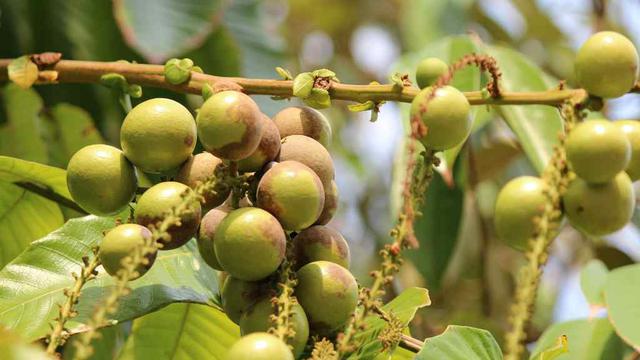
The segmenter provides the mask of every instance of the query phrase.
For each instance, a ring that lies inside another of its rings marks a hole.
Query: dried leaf
[[[36,64],[31,60],[30,56],[26,55],[15,59],[8,65],[8,73],[9,79],[15,83],[20,87],[26,89],[32,86],[38,78],[38,68]]]

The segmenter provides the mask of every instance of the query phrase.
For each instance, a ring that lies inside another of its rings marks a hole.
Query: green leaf
[[[349,111],[354,112],[359,112],[372,110],[376,108],[375,102],[369,100],[363,103],[352,104],[348,105],[348,107]]]
[[[534,168],[541,174],[552,153],[553,148],[558,142],[558,134],[563,130],[563,123],[558,110],[550,106],[540,105],[516,106],[511,105],[495,107],[519,139],[524,151]],[[486,50],[491,56],[495,57],[503,75],[500,82],[501,90],[506,91],[544,91],[556,85],[541,69],[522,54],[514,50],[498,46],[487,46]]]
[[[580,282],[582,290],[589,304],[604,306],[605,304],[603,294],[603,290],[607,280],[608,270],[605,264],[600,260],[594,259],[589,261],[582,270],[580,276]]]
[[[55,358],[47,354],[42,347],[35,344],[30,344],[24,341],[13,333],[5,329],[0,326],[0,353],[2,354],[2,358],[6,360],[23,360],[27,359],[32,360],[54,360]]]
[[[569,351],[568,347],[568,343],[566,335],[561,335],[556,339],[556,344],[540,352],[534,357],[530,358],[533,360],[551,360],[558,359],[560,355],[567,353]]]
[[[174,58],[169,60],[165,63],[164,70],[164,74],[166,81],[172,84],[177,85],[184,83],[189,81],[191,75],[191,71],[194,67],[194,63],[190,58],[178,59]]]
[[[89,216],[70,220],[61,228],[34,243],[0,272],[0,323],[21,334],[30,342],[41,337],[49,331],[49,322],[57,316],[57,304],[64,300],[63,289],[70,287],[74,282],[70,272],[78,272],[82,263],[80,258],[91,253],[91,248],[101,243],[102,232],[115,226],[115,219]],[[208,267],[200,257],[195,242],[191,242],[178,249],[160,252],[152,268],[143,277],[130,283],[132,292],[121,299],[119,308],[112,319],[122,321],[138,317],[174,302],[214,303],[218,291],[216,271]],[[76,331],[92,314],[97,303],[107,295],[113,285],[113,280],[99,267],[99,276],[84,287],[77,309],[80,314],[66,325],[72,331]]]
[[[293,77],[290,71],[279,66],[274,69],[283,80],[293,80]]]
[[[118,360],[150,358],[157,359],[204,359],[223,360],[227,350],[240,336],[239,328],[221,311],[213,307],[195,304],[172,304],[160,310],[135,320],[133,324],[131,333]]]
[[[327,108],[331,106],[331,99],[328,91],[324,89],[316,88],[312,88],[309,96],[303,99],[303,102],[307,105],[314,108],[319,109]]]
[[[9,182],[13,183],[20,182],[27,182],[35,184],[47,189],[67,199],[72,200],[67,187],[66,178],[66,171],[63,169],[20,159],[4,156],[0,156],[0,182]]]
[[[162,62],[170,57],[179,55],[198,47],[214,29],[217,24],[213,19],[220,15],[222,8],[222,1],[217,0],[211,1],[187,0],[181,1],[163,0],[155,1],[151,4],[144,0],[122,0],[113,3],[115,17],[122,33],[126,34],[125,41],[151,62],[156,63]]]
[[[625,266],[611,271],[608,276],[604,291],[604,295],[607,306],[609,319],[617,334],[628,344],[633,347],[636,351],[640,351],[640,300],[640,264]]]
[[[292,89],[293,95],[299,98],[304,99],[308,97],[311,93],[314,83],[315,79],[313,75],[309,72],[305,72],[297,75],[294,80]]]
[[[30,88],[37,79],[38,77],[38,68],[36,64],[32,62],[30,56],[25,55],[11,61],[8,67],[8,76],[10,80],[20,87],[24,89]]]
[[[328,69],[319,69],[311,72],[311,73],[314,78],[317,77],[322,77],[335,78],[336,74],[332,71]]]
[[[554,324],[545,331],[538,341],[535,348],[532,353],[532,359],[537,357],[541,353],[555,346],[559,337],[563,335],[567,335],[568,349],[569,351],[554,358],[557,360],[588,360],[611,359],[621,359],[624,350],[623,345],[619,338],[615,334],[611,325],[607,319],[596,318],[591,320],[576,320]]]
[[[397,317],[406,327],[415,315],[418,309],[431,305],[428,289],[412,287],[406,289],[398,296],[382,307],[385,312],[392,314]],[[387,323],[377,315],[370,315],[365,320],[366,326],[366,330],[357,332],[355,339],[363,344],[357,352],[351,355],[350,359],[357,359],[359,360],[372,359],[382,351],[382,346],[378,338],[378,336]]]
[[[55,157],[59,165],[65,167],[73,154],[82,148],[88,145],[105,143],[105,141],[96,127],[91,117],[88,112],[81,108],[70,104],[61,103],[53,107],[50,112],[56,132],[55,144],[50,144],[50,148],[55,148]]]
[[[490,332],[486,330],[464,326],[450,325],[442,334],[425,340],[424,345],[422,349],[415,358],[417,360],[440,360],[444,359],[449,360],[497,360],[503,358],[501,350],[496,341]]]

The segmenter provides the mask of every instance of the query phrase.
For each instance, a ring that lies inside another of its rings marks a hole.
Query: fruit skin
[[[247,310],[242,315],[239,323],[242,336],[252,333],[268,331],[272,324],[270,316],[275,314],[275,310],[270,297],[265,297]],[[292,315],[290,319],[295,334],[289,343],[293,348],[294,357],[298,358],[302,353],[308,340],[309,334],[309,326],[307,318],[303,308],[299,304],[295,303],[291,305],[291,311]]]
[[[434,84],[440,76],[448,73],[449,69],[448,65],[440,59],[434,57],[430,57],[424,59],[418,63],[416,74],[416,80],[419,87],[423,89]]]
[[[268,211],[276,217],[285,229],[293,231],[307,228],[317,221],[323,209],[325,196],[323,186],[317,175],[308,167],[296,161],[285,161],[275,165],[265,173],[258,184],[257,193],[257,206]]]
[[[337,210],[338,205],[339,201],[339,194],[336,182],[332,180],[329,185],[324,186],[325,197],[324,206],[321,214],[315,224],[318,225],[326,225],[334,216]]]
[[[542,215],[546,201],[546,197],[544,193],[545,185],[544,181],[538,177],[526,176],[520,176],[509,181],[500,191],[496,200],[494,220],[497,234],[500,239],[509,245],[519,250],[526,250],[528,245],[528,241],[535,231],[534,217]]]
[[[588,93],[604,98],[613,98],[621,96],[628,92],[635,85],[639,63],[637,50],[631,41],[619,33],[608,31],[603,31],[592,35],[582,46],[578,51],[574,65],[576,80],[580,86],[586,89]]]
[[[280,134],[278,129],[274,122],[266,115],[262,114],[261,119],[263,126],[262,134],[259,145],[253,153],[248,157],[239,161],[238,166],[239,171],[244,172],[254,172],[258,171],[267,163],[275,159],[280,151]]]
[[[143,244],[150,239],[152,235],[149,229],[143,226],[135,224],[122,224],[107,232],[100,246],[99,257],[103,267],[109,275],[115,276],[122,267],[121,263],[123,259],[130,255],[135,248]],[[148,265],[140,264],[136,269],[138,276],[132,278],[131,280],[137,279],[146,273],[155,261],[156,255],[155,252],[147,257]]]
[[[151,173],[160,173],[172,170],[188,159],[195,147],[197,138],[196,124],[192,115],[183,105],[170,99],[160,98],[154,98],[143,102],[134,107],[126,116],[121,128],[121,146],[125,155],[129,160],[143,171]]]
[[[620,120],[614,122],[614,125],[621,129],[626,136],[631,147],[631,158],[625,170],[633,182],[640,179],[640,122],[632,120]]]
[[[143,193],[138,200],[135,212],[135,219],[138,224],[148,227],[156,224],[164,218],[167,211],[181,203],[183,199],[183,194],[193,191],[189,187],[181,183],[175,182],[163,182],[153,186]],[[170,242],[163,242],[162,250],[168,250],[178,248],[190,240],[197,232],[201,217],[201,206],[196,200],[189,205],[190,211],[181,216],[181,225],[173,225],[169,227],[168,232],[171,236]]]
[[[284,342],[275,336],[265,332],[260,332],[244,336],[235,342],[228,351],[225,358],[227,360],[295,360],[292,352]]]
[[[258,147],[262,134],[263,129],[262,114],[257,105],[249,96],[237,91],[223,91],[215,94],[205,101],[198,113],[196,119],[198,134],[205,150],[223,159],[234,160],[240,160],[250,156]]]
[[[222,287],[221,296],[222,302],[222,306],[226,315],[235,323],[238,324],[243,313],[251,306],[263,297],[265,296],[268,285],[257,282],[244,281],[232,276],[227,276]]]
[[[67,169],[67,186],[74,201],[89,213],[100,216],[106,216],[115,214],[122,210],[134,198],[137,186],[137,179],[134,167],[119,149],[106,145],[90,145],[82,148],[71,157]]]
[[[214,247],[217,258],[222,268],[232,276],[247,281],[254,281],[263,279],[275,272],[283,260],[285,255],[286,239],[284,231],[275,217],[266,211],[255,207],[247,207],[234,210],[227,215],[218,226],[214,239]]]
[[[574,227],[594,236],[600,236],[612,233],[624,227],[631,219],[635,203],[634,190],[629,176],[624,172],[620,172],[609,182],[602,184],[590,184],[578,177],[572,181],[563,197],[564,210],[569,220]]]
[[[326,226],[316,225],[303,230],[294,237],[294,243],[296,266],[300,267],[312,262],[321,260],[333,262],[347,269],[349,268],[350,258],[350,253],[348,245],[343,236],[336,230]]]
[[[272,118],[278,128],[282,138],[292,135],[302,135],[310,137],[317,141],[325,147],[330,145],[332,137],[332,129],[330,123],[324,115],[311,107],[302,106],[300,107],[288,107],[283,109]]]
[[[418,116],[427,128],[427,135],[420,140],[425,146],[434,150],[446,150],[454,147],[464,141],[468,136],[471,130],[472,122],[470,115],[470,104],[464,95],[458,90],[450,86],[444,86],[436,90],[435,97],[426,104],[426,112],[422,111],[432,91],[431,87],[425,88],[418,93],[412,102],[411,109],[411,117]]]
[[[358,289],[356,281],[351,273],[343,267],[334,263],[326,261],[317,261],[307,264],[297,271],[298,285],[295,290],[295,295],[307,314],[311,329],[321,334],[328,334],[338,329],[346,323],[355,310],[358,299]]]
[[[623,131],[608,120],[591,120],[580,123],[571,131],[566,140],[566,149],[567,157],[572,169],[578,176],[591,183],[603,183],[609,181],[628,165],[631,155],[631,148],[628,140]]]
[[[191,157],[182,165],[176,177],[176,181],[185,184],[193,189],[200,183],[208,179],[215,172],[217,168],[223,165],[222,160],[207,152],[203,152]],[[213,191],[209,191],[203,194],[204,200],[201,205],[205,211],[221,205],[228,197],[231,189],[225,186],[219,186]]]
[[[291,161],[297,161],[307,166],[313,170],[324,184],[329,184],[335,178],[335,171],[332,159],[328,151],[318,142],[309,137],[301,135],[291,135],[283,138],[279,156],[278,157],[278,162]]]
[[[222,220],[227,216],[231,209],[224,206],[220,206],[209,211],[202,217],[198,234],[197,240],[199,252],[204,261],[211,267],[219,271],[223,270],[216,256],[214,245],[214,237],[217,229]]]

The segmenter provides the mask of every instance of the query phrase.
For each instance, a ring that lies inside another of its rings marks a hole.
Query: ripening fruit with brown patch
[[[339,201],[339,194],[336,182],[333,179],[330,184],[324,186],[325,197],[324,206],[321,214],[315,224],[318,225],[326,225],[334,216],[337,210]]]
[[[199,253],[207,264],[211,267],[219,271],[223,270],[216,256],[214,245],[214,236],[219,225],[232,209],[221,205],[220,206],[209,211],[203,216],[201,221],[197,239]]]
[[[217,227],[214,239],[214,247],[217,258],[222,268],[234,277],[242,280],[253,281],[263,279],[275,272],[283,260],[285,255],[286,239],[284,231],[277,219],[265,210],[258,208],[248,207],[234,210],[227,215]]]
[[[144,192],[138,200],[135,212],[135,219],[138,224],[149,227],[156,224],[164,219],[166,212],[182,203],[185,195],[193,191],[187,186],[181,183],[175,182],[163,182],[153,186]],[[188,207],[188,211],[181,215],[180,225],[173,225],[169,227],[168,232],[171,240],[162,242],[163,245],[162,250],[168,250],[178,248],[190,240],[197,232],[201,217],[201,207],[198,201],[194,200]]]
[[[220,158],[237,161],[248,157],[255,151],[259,144],[263,129],[262,115],[258,106],[249,96],[237,91],[223,91],[213,95],[204,102],[197,115],[196,120],[199,139],[207,151]]]
[[[279,156],[277,160],[281,162],[288,161],[297,161],[311,168],[319,177],[323,184],[329,184],[334,179],[335,173],[333,161],[329,153],[320,143],[309,137],[301,135],[291,135],[282,139],[282,143]]]
[[[232,276],[227,276],[222,287],[221,296],[222,306],[225,313],[234,323],[238,324],[243,313],[251,306],[267,294],[269,285],[258,282],[243,281]]]
[[[579,177],[575,178],[568,187],[562,199],[566,215],[573,226],[589,234],[596,236],[606,235],[621,229],[631,220],[635,203],[634,190],[629,176],[624,172],[620,172],[609,182],[602,184],[591,184]]]
[[[109,275],[116,276],[119,270],[123,269],[122,260],[129,256],[138,247],[149,241],[152,235],[149,229],[143,226],[135,224],[122,224],[107,232],[100,245],[99,258],[104,268]],[[137,275],[130,280],[135,280],[143,275],[149,270],[156,258],[156,252],[147,256],[147,264],[139,264],[136,268]]]
[[[66,177],[68,189],[74,201],[87,212],[100,216],[106,216],[116,214],[125,208],[134,197],[137,187],[137,179],[134,167],[119,149],[106,145],[90,145],[82,148],[72,156],[67,167]]]
[[[322,183],[316,174],[308,167],[296,161],[285,161],[275,165],[263,175],[258,185],[257,192],[257,206],[269,212],[275,216],[286,230],[294,231],[306,228],[316,222],[322,211],[324,204],[324,192]]]
[[[239,161],[238,164],[238,170],[242,172],[257,172],[266,164],[276,158],[280,150],[280,134],[276,125],[268,116],[262,114],[261,120],[263,124],[263,130],[259,145],[253,153],[248,157]]]
[[[212,176],[215,172],[217,168],[223,166],[222,160],[207,152],[203,152],[190,157],[181,167],[176,177],[176,181],[184,184],[193,189],[200,184]],[[201,204],[204,210],[211,209],[220,205],[227,199],[230,193],[230,188],[225,186],[219,186],[214,190],[208,191],[203,194],[203,200]]]
[[[614,125],[621,129],[626,136],[631,146],[631,158],[625,170],[633,182],[640,179],[640,121],[636,120],[621,120],[614,122]]]
[[[358,298],[358,287],[355,279],[349,271],[340,265],[326,261],[317,261],[305,265],[297,271],[298,285],[295,290],[296,297],[307,315],[311,329],[320,334],[327,335],[337,330],[345,324],[356,309]]]
[[[294,356],[289,348],[284,342],[274,335],[264,332],[258,332],[242,337],[233,344],[227,353],[225,359],[228,360],[294,360]]]
[[[173,170],[179,166],[188,159],[195,147],[197,138],[196,124],[192,115],[184,106],[174,100],[163,98],[155,98],[143,102],[134,107],[126,116],[122,125],[120,134],[121,146],[125,155],[132,163],[145,172],[154,173],[161,173]]]
[[[292,135],[303,135],[311,138],[317,141],[325,147],[330,146],[332,135],[332,131],[330,123],[324,115],[311,107],[302,106],[300,107],[288,107],[282,110],[274,116],[273,120],[277,126],[280,132],[282,138]]]
[[[239,323],[242,336],[252,333],[268,331],[272,326],[271,316],[276,314],[271,297],[265,297],[246,310],[242,315]],[[309,326],[307,318],[303,308],[297,303],[292,303],[290,310],[292,315],[289,320],[295,333],[294,337],[288,340],[288,344],[292,346],[294,357],[298,358],[303,352],[309,337]]]
[[[348,270],[350,262],[350,253],[348,244],[340,232],[332,228],[320,225],[316,225],[303,230],[295,236],[294,243],[296,266],[301,267],[311,262],[322,260],[332,262],[342,266]]]

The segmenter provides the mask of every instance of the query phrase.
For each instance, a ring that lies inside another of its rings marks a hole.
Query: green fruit
[[[247,207],[232,211],[220,223],[215,234],[214,247],[217,258],[222,268],[232,276],[247,281],[254,281],[263,279],[275,272],[283,260],[285,255],[286,239],[284,231],[275,217],[262,209],[251,207]]]
[[[67,186],[74,201],[88,212],[100,216],[106,216],[118,213],[134,198],[137,186],[136,170],[119,149],[106,145],[90,145],[84,147],[74,154],[70,160],[67,169]]]
[[[528,245],[528,241],[534,233],[535,229],[534,219],[538,216],[542,215],[546,201],[546,197],[544,193],[545,185],[542,179],[530,176],[523,176],[510,180],[500,191],[496,201],[494,218],[496,231],[499,238],[509,245],[519,250],[525,250]]]
[[[294,237],[294,246],[296,257],[296,266],[300,267],[315,261],[323,260],[332,262],[342,266],[347,269],[349,268],[350,258],[350,254],[348,244],[342,235],[337,231],[329,227],[320,225],[316,225],[303,230]]]
[[[207,152],[203,152],[189,158],[181,167],[176,177],[176,181],[184,184],[194,189],[200,183],[211,177],[215,172],[217,168],[223,166],[222,160]],[[230,188],[226,186],[217,186],[214,190],[208,191],[203,194],[202,208],[206,210],[211,209],[220,205],[227,199],[230,193]]]
[[[122,260],[131,254],[137,247],[141,246],[151,238],[152,234],[147,228],[136,224],[124,224],[118,226],[106,233],[100,245],[99,257],[102,265],[108,274],[115,276],[122,267]],[[139,274],[130,280],[137,279],[146,273],[156,259],[156,252],[147,257],[149,263],[137,265],[136,270]]]
[[[416,79],[418,86],[422,89],[435,84],[436,81],[444,74],[448,73],[449,69],[448,65],[443,61],[437,58],[432,57],[426,58],[419,62],[417,67],[416,74]]]
[[[237,91],[221,91],[207,99],[200,109],[196,118],[198,134],[205,149],[211,153],[223,159],[234,160],[239,160],[249,157],[257,148],[261,138],[263,129],[262,114],[257,105],[249,96]]]
[[[272,302],[272,298],[266,297],[255,304],[243,313],[240,320],[240,331],[243,336],[252,333],[268,331],[273,325],[270,317],[275,314],[275,309]],[[292,315],[290,319],[295,336],[287,342],[293,347],[294,358],[298,358],[302,353],[308,340],[309,334],[309,324],[305,312],[299,304],[295,303],[290,306]]]
[[[276,217],[285,229],[293,231],[307,228],[317,221],[323,209],[324,203],[324,192],[322,183],[316,174],[308,167],[296,161],[285,161],[275,165],[264,174],[258,185],[257,192],[257,206],[268,211]]]
[[[170,99],[156,98],[142,102],[131,110],[127,115],[122,125],[120,135],[122,148],[125,155],[131,162],[145,172],[156,173],[166,172],[172,170],[180,165],[189,158],[196,145],[197,133],[193,116],[183,105]]]
[[[227,353],[225,360],[294,360],[294,356],[288,346],[281,340],[275,336],[265,332],[255,333],[243,337],[234,343]]]
[[[310,326],[313,330],[321,334],[328,334],[340,328],[345,324],[356,309],[358,298],[358,287],[356,281],[351,273],[343,267],[334,263],[326,261],[315,261],[304,266],[297,272],[298,284],[295,290],[295,295],[307,314]]]
[[[135,211],[135,219],[138,224],[148,227],[154,225],[163,220],[168,211],[182,203],[184,195],[193,191],[187,186],[177,182],[162,182],[151,187],[140,196]],[[169,227],[168,232],[171,238],[169,241],[162,241],[163,246],[161,250],[168,250],[178,248],[190,240],[197,232],[201,217],[201,206],[196,200],[189,204],[188,211],[183,214],[180,218],[180,225],[173,225]]]
[[[337,210],[339,199],[339,195],[337,185],[333,179],[328,186],[324,186],[325,197],[324,206],[321,214],[315,224],[318,225],[326,225],[334,216]]]
[[[221,207],[215,208],[209,211],[203,216],[201,221],[197,240],[199,252],[202,257],[208,265],[215,269],[220,271],[223,270],[216,256],[214,245],[214,238],[217,228],[224,218],[228,215],[230,208],[222,206]]]
[[[222,291],[222,290],[224,286],[229,275],[227,272],[222,271],[218,271],[217,274],[218,286],[218,290],[221,295]]]
[[[317,141],[325,147],[330,146],[332,135],[332,131],[330,123],[324,115],[318,111],[312,108],[304,106],[305,107],[288,107],[282,110],[273,117],[274,122],[278,128],[282,138],[292,135],[303,135],[311,138]]]
[[[621,129],[626,136],[631,146],[631,157],[629,163],[626,168],[627,173],[633,182],[640,179],[640,122],[632,120],[621,120],[614,122],[614,125]]]
[[[609,181],[628,165],[631,155],[631,148],[628,140],[623,131],[608,120],[591,120],[578,124],[570,133],[566,141],[566,149],[567,157],[572,169],[578,176],[591,183],[603,183]]]
[[[450,86],[444,86],[436,90],[435,95],[428,103],[427,100],[431,95],[432,91],[431,87],[425,88],[418,93],[412,102],[410,117],[419,117],[423,123],[427,128],[427,134],[421,140],[426,147],[435,150],[446,150],[454,147],[464,141],[468,136],[471,130],[472,123],[470,115],[470,104],[464,95],[458,90]]]
[[[251,306],[267,294],[268,284],[264,284],[257,282],[250,282],[241,280],[232,276],[227,276],[222,287],[221,296],[223,310],[226,314],[234,323],[238,324],[243,313]]]
[[[263,114],[262,115],[261,120],[263,124],[263,129],[260,142],[256,150],[248,157],[239,161],[238,164],[238,169],[242,172],[257,172],[267,163],[275,159],[280,151],[280,134],[276,125],[270,118]]]
[[[296,161],[305,165],[312,169],[324,184],[329,184],[335,178],[335,172],[333,162],[329,153],[320,143],[309,137],[301,135],[290,135],[282,139],[282,143],[278,160],[279,162],[290,161]]]
[[[634,45],[629,39],[618,33],[604,30],[593,35],[582,45],[577,54],[574,67],[577,83],[590,94],[605,98],[613,98],[621,96],[628,92],[635,85],[639,63],[638,54]]]
[[[612,233],[622,228],[630,221],[635,204],[634,190],[629,176],[625,172],[621,172],[608,182],[603,184],[590,184],[578,177],[572,181],[563,197],[564,210],[569,220],[574,227],[594,236],[600,236]]]

